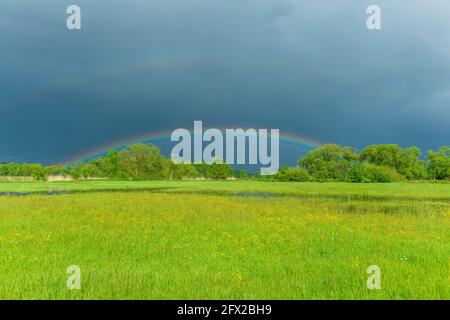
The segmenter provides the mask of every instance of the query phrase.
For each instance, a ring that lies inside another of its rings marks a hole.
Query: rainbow
[[[156,133],[146,134],[130,137],[97,147],[67,159],[64,163],[70,164],[76,161],[85,161],[94,159],[99,157],[105,155],[107,151],[114,149],[118,150],[122,149],[131,144],[142,143],[146,144],[153,143],[157,143],[163,141],[170,141],[171,137],[172,131],[162,131]],[[283,144],[290,145],[308,151],[319,147],[325,143],[305,137],[288,133],[284,133],[280,131],[280,145]],[[220,128],[218,129],[225,130],[224,128]]]

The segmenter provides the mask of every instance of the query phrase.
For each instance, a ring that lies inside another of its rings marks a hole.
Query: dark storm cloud
[[[402,1],[242,0],[62,1],[19,1],[5,0],[0,3],[0,161],[60,161],[90,149],[135,135],[192,126],[193,120],[203,120],[206,126],[238,126],[274,128],[323,141],[358,146],[388,142],[406,145],[415,144],[424,149],[450,143],[450,25],[448,1]],[[82,31],[69,31],[65,29],[66,7],[74,2],[82,7]],[[366,7],[374,3],[380,5],[382,12],[382,31],[368,31],[366,27]]]

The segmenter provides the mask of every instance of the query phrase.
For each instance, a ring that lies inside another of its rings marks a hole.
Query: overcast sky
[[[374,143],[397,143],[404,146],[416,145],[425,150],[450,143],[450,2],[446,0],[425,1],[421,0],[334,0],[89,0],[0,0],[0,161],[59,162],[100,146],[139,135],[185,127],[191,128],[194,120],[203,120],[205,127],[241,127],[272,128],[321,141],[361,147]],[[369,4],[378,4],[382,11],[382,31],[369,31],[366,26],[366,10]],[[82,12],[82,30],[69,31],[66,27],[66,8],[72,4],[80,5]],[[280,162],[293,162],[292,152]]]

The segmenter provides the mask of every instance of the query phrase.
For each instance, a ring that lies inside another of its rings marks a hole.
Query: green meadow
[[[0,299],[450,299],[450,185],[425,183],[354,184],[340,183],[285,183],[240,180],[236,181],[163,181],[141,182],[126,181],[20,182],[0,182]],[[81,290],[67,289],[67,266],[78,265],[81,271]],[[367,267],[377,264],[381,271],[381,289],[369,290],[367,286]]]

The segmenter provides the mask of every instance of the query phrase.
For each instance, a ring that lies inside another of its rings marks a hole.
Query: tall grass
[[[35,195],[20,197],[0,196],[0,298],[5,299],[352,299],[449,299],[450,210],[447,200],[449,186],[402,184],[360,186],[356,188],[349,184],[300,184],[254,183],[165,182],[145,183],[75,182],[57,184],[62,189],[157,188],[159,192],[102,192],[56,195]],[[368,276],[366,270],[369,265],[378,265],[382,271],[381,290],[368,290],[366,284]],[[81,290],[68,290],[66,269],[70,264],[81,267]],[[54,186],[48,183],[16,184],[0,184],[2,190],[46,190]]]

